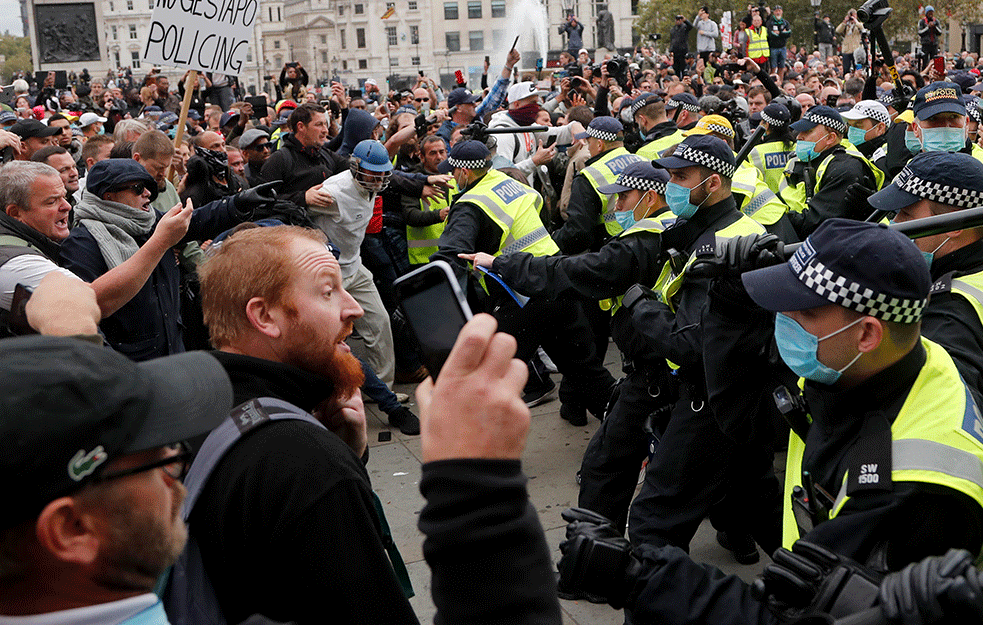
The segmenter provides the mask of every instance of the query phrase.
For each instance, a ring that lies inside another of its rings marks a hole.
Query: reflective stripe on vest
[[[608,234],[614,236],[623,230],[618,223],[615,216],[614,205],[609,204],[611,196],[599,192],[599,187],[616,182],[618,176],[624,168],[632,163],[644,160],[639,156],[632,154],[622,147],[618,147],[604,154],[595,162],[578,172],[586,178],[601,200],[601,211],[598,217],[598,224],[603,224]]]
[[[661,152],[681,142],[685,137],[682,130],[678,130],[672,134],[649,142],[636,150],[636,155],[644,159],[653,160],[661,157]]]
[[[983,273],[967,275],[951,280],[951,291],[960,295],[966,299],[973,307],[983,322]]]
[[[943,486],[967,495],[983,509],[983,417],[948,353],[937,343],[921,338],[926,353],[926,360],[892,426],[892,481],[924,483]],[[794,487],[802,484],[802,461],[805,451],[805,443],[793,432],[790,437],[786,471],[783,528],[783,545],[787,548],[800,537],[791,504],[791,494]],[[830,514],[831,519],[840,513],[850,498],[846,493],[849,475],[844,475],[840,490]]]
[[[428,263],[431,255],[437,252],[439,239],[447,222],[441,221],[429,226],[419,227],[407,226],[406,231],[409,263],[415,265]],[[450,187],[443,198],[420,198],[420,209],[425,212],[430,211],[439,211],[447,207],[453,192],[457,192],[457,187],[453,178],[450,182]]]
[[[637,222],[628,229],[622,232],[617,236],[620,238],[642,232],[660,233],[670,226],[674,223],[675,217],[670,211],[666,211],[654,217],[649,217]],[[613,316],[621,306],[623,295],[614,298],[610,298],[599,300],[598,304],[602,310],[609,310]]]
[[[752,59],[756,59],[764,57],[770,57],[770,48],[768,44],[766,29],[762,26],[757,32],[752,28],[748,28],[747,31],[749,38],[747,57]]]

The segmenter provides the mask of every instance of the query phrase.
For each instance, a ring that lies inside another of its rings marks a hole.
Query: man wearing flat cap
[[[150,262],[141,265],[142,272],[119,297],[113,313],[104,318],[101,328],[109,345],[133,359],[140,361],[183,351],[179,290],[180,276],[176,258],[165,252],[176,243],[208,240],[249,218],[255,209],[274,200],[271,182],[193,209],[190,202],[174,206],[164,215],[153,209],[151,203],[159,194],[157,181],[141,164],[129,159],[109,159],[95,164],[87,176],[86,188],[75,211],[76,225],[61,246],[61,265],[90,283],[134,257],[146,257]],[[158,227],[167,227],[171,235],[158,242],[153,236]]]
[[[780,197],[790,208],[788,217],[800,238],[805,238],[824,220],[834,217],[845,217],[860,220],[866,219],[869,214],[862,214],[863,198],[880,189],[884,180],[883,173],[851,145],[841,143],[847,132],[847,126],[839,112],[829,106],[813,106],[801,119],[789,126],[797,135],[794,158],[789,160],[785,169],[785,185],[780,191]]]
[[[443,259],[454,268],[460,279],[467,280],[467,264],[458,255],[481,252],[495,256],[523,252],[536,256],[551,256],[560,252],[539,217],[543,200],[535,190],[490,167],[490,151],[482,142],[470,140],[457,143],[439,169],[443,173],[453,173],[459,192],[453,199],[445,226],[432,260]],[[594,344],[594,338],[579,301],[567,298],[554,301],[534,299],[522,306],[490,277],[479,274],[478,287],[467,290],[478,310],[494,311],[501,330],[516,336],[518,343],[517,359],[528,361],[540,344],[564,376],[559,391],[561,415],[569,421],[583,422],[585,409],[601,418],[615,380],[605,368]],[[542,403],[556,386],[549,378],[535,375],[527,386],[524,400],[531,404]]]
[[[624,168],[614,183],[599,187],[599,192],[618,195],[610,200],[614,213],[625,229],[609,240],[598,251],[575,255],[535,256],[524,252],[494,257],[488,254],[464,255],[466,259],[501,275],[508,285],[529,296],[550,299],[572,296],[600,303],[599,309],[610,318],[612,336],[622,355],[626,377],[619,387],[613,404],[588,446],[581,469],[579,506],[598,512],[613,520],[623,533],[629,505],[637,485],[638,469],[648,452],[648,437],[643,428],[648,415],[671,408],[675,390],[675,381],[664,360],[653,355],[631,321],[631,317],[621,303],[622,295],[636,282],[655,284],[660,274],[661,232],[675,221],[664,200],[668,171],[654,167],[649,161],[637,161]],[[586,425],[585,417],[574,425]]]

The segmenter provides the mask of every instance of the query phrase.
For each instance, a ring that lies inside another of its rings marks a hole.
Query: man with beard
[[[182,441],[201,435],[219,424],[233,402],[228,378],[215,358],[199,351],[137,364],[112,351],[76,338],[34,336],[0,341],[0,386],[4,399],[0,414],[0,468],[11,478],[0,526],[0,618],[4,622],[42,622],[57,625],[83,623],[167,623],[162,605],[153,592],[157,580],[180,554],[188,534],[179,514],[186,493],[181,481],[191,455]]]
[[[250,416],[247,426],[233,426],[237,439],[207,473],[202,464],[220,442],[222,426],[206,439],[189,476],[189,490],[201,479],[201,491],[188,513],[190,532],[226,622],[235,623],[257,612],[275,620],[302,623],[418,623],[388,560],[364,460],[367,447],[365,416],[358,389],[362,381],[362,368],[344,342],[363,310],[342,285],[341,268],[320,231],[282,226],[242,230],[230,236],[200,268],[204,317],[219,359],[232,380],[237,414]],[[244,593],[242,583],[247,579],[262,580],[262,592]],[[290,418],[269,419],[270,406],[290,414]]]

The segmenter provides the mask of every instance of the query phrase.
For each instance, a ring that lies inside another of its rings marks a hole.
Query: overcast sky
[[[23,35],[20,8],[20,3],[16,0],[0,0],[0,33],[8,31],[12,34],[20,36]]]

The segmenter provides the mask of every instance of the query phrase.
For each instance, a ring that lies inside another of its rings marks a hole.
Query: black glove
[[[767,602],[769,609],[785,621],[809,613],[826,613],[836,618],[861,611],[874,605],[882,576],[847,558],[838,555],[814,543],[800,540],[794,543],[791,551],[781,548],[773,554],[773,563],[765,568],[760,579],[756,580],[752,586],[752,595]]]
[[[884,579],[880,589],[880,602],[884,616],[890,620],[910,625],[918,625],[945,622],[980,622],[983,618],[983,592],[981,588],[980,574],[973,565],[973,559],[968,551],[952,549],[944,556],[929,557],[917,563],[910,564],[902,571],[890,574]]]
[[[868,199],[874,192],[874,191],[859,183],[853,183],[847,188],[844,198],[844,206],[846,210],[846,218],[853,219],[859,221],[863,221],[867,219],[875,209],[869,204]]]
[[[744,235],[728,239],[715,246],[714,254],[698,257],[693,263],[688,271],[689,275],[697,278],[727,276],[737,276],[748,271],[777,264],[784,261],[784,244],[775,234],[764,234]]]
[[[610,520],[592,511],[580,508],[570,508],[561,513],[562,518],[568,522],[565,541],[560,544],[559,580],[558,591],[561,598],[570,599],[585,599],[593,603],[607,603],[616,609],[620,609],[640,576],[642,565],[634,556],[629,542]]]
[[[261,209],[276,202],[277,198],[276,186],[278,187],[283,183],[280,181],[271,181],[240,192],[234,197],[235,207],[239,214],[250,218],[257,209]]]
[[[622,298],[622,305],[630,314],[636,304],[642,300],[659,300],[659,296],[655,291],[640,284],[636,284],[628,289]]]

